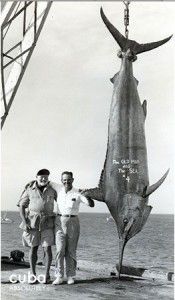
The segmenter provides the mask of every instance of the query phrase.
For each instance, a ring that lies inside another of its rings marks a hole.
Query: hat
[[[49,175],[50,174],[49,170],[45,169],[42,169],[38,171],[36,176],[45,175]]]

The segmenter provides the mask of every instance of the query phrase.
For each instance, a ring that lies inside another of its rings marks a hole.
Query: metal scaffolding
[[[26,69],[31,56],[36,45],[37,41],[46,19],[52,3],[52,1],[41,2],[33,1],[17,1],[13,2],[7,2],[2,12],[1,17],[1,72],[2,90],[2,94],[1,98],[3,103],[3,114],[1,118],[1,129],[3,126],[5,121],[19,86]],[[18,23],[22,32],[22,37],[12,45],[6,46],[8,40],[8,36],[13,24],[18,19]],[[28,21],[29,17],[31,19]]]

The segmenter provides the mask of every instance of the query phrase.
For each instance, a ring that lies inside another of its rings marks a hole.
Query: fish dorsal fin
[[[85,197],[89,197],[95,200],[99,201],[103,201],[103,202],[105,201],[103,195],[102,190],[98,187],[95,188],[82,190],[81,194],[85,196]]]
[[[103,191],[104,179],[104,173],[106,162],[108,150],[108,145],[109,141],[108,139],[107,146],[106,156],[105,159],[104,166],[101,173],[98,185],[98,187],[90,189],[86,189],[82,191],[82,194],[86,196],[96,200],[105,202]],[[117,75],[118,77],[118,73],[116,74],[115,73],[114,77]]]
[[[145,117],[146,119],[147,111],[147,101],[145,99],[142,104],[142,106]]]
[[[98,184],[98,188],[102,188],[103,186],[103,180],[104,170],[103,168],[100,176],[100,179]]]
[[[143,197],[145,198],[147,197],[155,191],[164,181],[168,174],[169,170],[169,168],[166,173],[163,175],[161,179],[154,184],[145,188],[143,193]]]
[[[107,149],[105,159],[103,168],[101,172],[100,179],[98,185],[98,189],[99,187],[102,191],[103,190],[104,176],[104,172],[106,164],[107,158],[108,149],[109,141],[109,136],[108,138],[107,145]],[[118,72],[116,75],[118,76]]]
[[[102,201],[104,202],[105,201],[104,198],[102,190],[103,190],[103,182],[104,170],[103,168],[100,176],[100,179],[98,185],[98,187],[90,189],[86,189],[81,192],[84,196],[89,197],[95,200]]]

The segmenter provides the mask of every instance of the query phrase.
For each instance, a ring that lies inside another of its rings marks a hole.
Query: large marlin
[[[120,70],[111,80],[114,86],[109,118],[108,131],[108,139],[106,157],[98,187],[84,191],[85,195],[99,201],[104,201],[107,205],[112,216],[116,222],[119,238],[119,276],[120,278],[124,248],[129,239],[136,235],[144,226],[151,211],[152,207],[148,205],[148,196],[156,190],[164,181],[168,173],[168,170],[165,174],[158,182],[150,186],[148,177],[147,154],[144,125],[146,116],[146,99],[141,105],[137,89],[138,82],[133,75],[133,62],[137,59],[136,55],[153,49],[162,45],[170,40],[171,36],[163,40],[156,42],[144,44],[140,44],[132,40],[126,38],[108,21],[101,7],[101,16],[105,24],[112,35],[119,45],[121,49],[118,54],[121,59],[121,66]]]

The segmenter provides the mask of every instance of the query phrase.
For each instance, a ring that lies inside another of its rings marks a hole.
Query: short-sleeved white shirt
[[[56,190],[58,195],[57,199],[56,208],[55,206],[54,211],[56,214],[69,215],[78,215],[80,203],[85,203],[83,204],[89,205],[89,203],[86,197],[80,194],[77,189],[73,188],[69,191],[66,194],[64,187],[59,184],[60,185],[54,184],[56,183],[51,183],[51,186]]]

